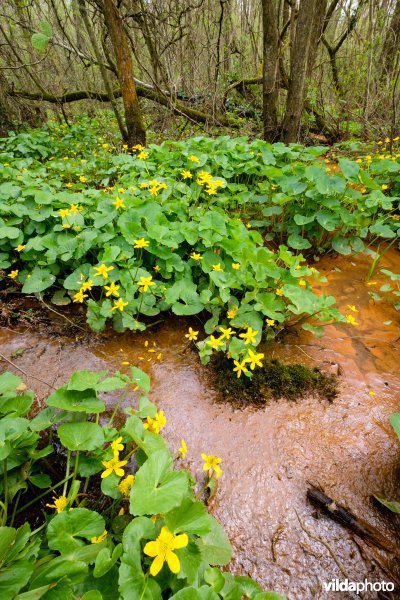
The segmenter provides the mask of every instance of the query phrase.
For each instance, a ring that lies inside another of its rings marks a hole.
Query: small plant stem
[[[209,485],[210,482],[213,477],[213,473],[210,477],[210,475],[208,475],[205,483],[196,495],[196,500],[200,500],[202,495]]]
[[[66,496],[67,486],[67,482],[69,478],[70,468],[70,461],[71,453],[69,449],[67,452],[66,475],[63,490],[62,496]]]
[[[15,517],[17,508],[18,506],[22,490],[20,490],[22,489],[18,490],[16,500],[15,500],[12,514],[10,522],[10,526],[12,527],[14,522]]]
[[[79,449],[76,453],[75,459],[73,476],[71,484],[72,487],[72,485],[76,479],[79,462]]]
[[[7,457],[3,462],[3,476],[4,498],[3,520],[3,525],[5,525],[7,521],[8,505],[8,484],[7,463]]]
[[[111,427],[112,424],[116,414],[119,408],[121,403],[126,396],[128,390],[125,390],[121,395],[117,403],[116,404],[112,414],[108,423],[108,427]]]
[[[53,491],[60,486],[66,483],[73,475],[72,474],[67,477],[38,496],[37,496],[32,500],[27,503],[19,509],[16,511],[14,516],[22,512],[30,506],[48,494]]]

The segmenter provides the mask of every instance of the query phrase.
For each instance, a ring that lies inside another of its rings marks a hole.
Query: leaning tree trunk
[[[274,141],[277,136],[278,124],[277,110],[278,88],[277,82],[279,59],[279,47],[278,26],[277,9],[275,0],[262,0],[263,43],[263,136],[266,141]]]
[[[297,21],[291,61],[290,76],[286,107],[282,128],[282,138],[287,143],[298,141],[300,131],[301,117],[303,112],[306,93],[307,76],[310,64],[312,64],[319,36],[317,35],[318,27],[322,33],[324,18],[320,17],[325,14],[327,0],[301,0]]]
[[[132,59],[128,39],[124,29],[123,22],[120,13],[113,0],[103,0],[103,9],[105,22],[109,35],[116,59],[118,77],[120,84],[124,108],[127,133],[127,139],[125,140],[130,147],[139,144],[145,145],[146,141],[146,133],[139,104],[134,81]]]

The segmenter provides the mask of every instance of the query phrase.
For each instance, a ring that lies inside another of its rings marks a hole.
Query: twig
[[[78,328],[86,333],[87,333],[87,330],[79,325],[75,323],[67,317],[61,313],[60,313],[51,307],[45,302],[41,296],[39,296],[39,300],[44,304],[47,309],[54,313],[63,318],[76,328]]]
[[[43,380],[33,375],[29,374],[17,365],[2,354],[0,352],[0,358],[4,360],[22,373],[28,378],[31,378],[36,380],[46,385],[52,389],[56,389],[54,386]]]
[[[303,531],[312,539],[320,543],[326,547],[341,572],[345,578],[349,579],[349,577],[343,566],[342,566],[332,548],[328,542],[325,539],[321,538],[309,531],[301,520],[298,514],[296,509],[294,509],[295,512],[300,525]]]

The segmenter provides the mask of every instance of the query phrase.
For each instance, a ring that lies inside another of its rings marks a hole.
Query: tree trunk
[[[319,31],[322,32],[324,20],[321,15],[325,16],[326,8],[326,0],[301,0],[297,21],[291,62],[289,86],[287,98],[285,115],[282,127],[282,136],[284,141],[288,143],[297,141],[299,137],[301,118],[303,112],[306,93],[307,78],[310,66],[313,62],[316,48],[320,36]]]
[[[279,59],[279,46],[278,15],[275,0],[262,0],[263,43],[263,135],[265,140],[270,141],[274,141],[277,136],[278,124],[277,110],[278,88],[277,82]]]
[[[397,0],[393,14],[385,36],[380,58],[381,69],[381,80],[388,79],[393,75],[394,67],[396,63],[396,57],[400,49],[400,0]]]
[[[113,0],[103,0],[103,10],[106,25],[114,51],[124,107],[127,133],[126,143],[131,147],[137,144],[146,145],[146,132],[144,126],[135,86],[133,75],[133,67],[131,54],[127,36],[125,32],[121,16]]]

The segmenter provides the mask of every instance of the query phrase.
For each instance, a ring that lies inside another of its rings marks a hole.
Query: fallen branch
[[[239,126],[222,115],[212,115],[196,109],[187,106],[181,102],[172,99],[163,94],[158,92],[151,88],[137,85],[136,90],[138,96],[145,98],[160,104],[168,108],[176,114],[185,116],[196,122],[205,123],[214,123],[218,125],[235,128]],[[18,97],[34,101],[43,101],[60,105],[67,103],[84,100],[96,100],[102,102],[110,102],[109,94],[87,90],[67,92],[58,96],[46,93],[11,90],[7,93],[13,97]],[[120,88],[113,91],[114,98],[121,98],[121,93]]]
[[[56,389],[54,386],[43,380],[35,376],[28,373],[21,368],[2,354],[0,352],[0,358],[2,359],[19,371],[23,374],[28,378],[32,378],[44,384],[50,388],[54,390]]]
[[[307,498],[324,510],[326,514],[334,519],[352,531],[361,538],[371,542],[376,546],[399,557],[399,551],[398,547],[384,536],[378,530],[367,523],[359,519],[342,506],[334,501],[323,492],[315,487],[312,487],[307,490]]]

